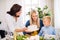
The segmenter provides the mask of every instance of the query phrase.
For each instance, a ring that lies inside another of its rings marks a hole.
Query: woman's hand
[[[27,30],[26,26],[25,28],[24,26],[23,31]]]
[[[32,32],[32,31],[28,29],[26,30],[24,31],[26,32]]]

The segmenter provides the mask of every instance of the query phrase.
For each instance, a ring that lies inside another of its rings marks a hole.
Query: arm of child
[[[56,32],[54,28],[53,31],[53,35],[56,35]]]
[[[43,30],[41,29],[38,35],[41,36],[42,36],[43,32]]]

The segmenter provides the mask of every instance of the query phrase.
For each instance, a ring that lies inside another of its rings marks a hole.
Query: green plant
[[[43,16],[43,10],[42,12],[41,8],[38,7],[37,10],[39,14],[39,18],[42,18]]]
[[[55,38],[51,38],[50,40],[55,40]]]
[[[42,10],[39,6],[37,9],[39,16],[39,18],[43,18],[43,16],[51,16],[50,13],[49,9],[48,11],[48,6],[46,4]]]
[[[27,15],[30,15],[30,13],[29,11]]]
[[[19,35],[17,36],[17,40],[25,40],[27,37],[28,36],[22,35],[23,36]]]
[[[39,40],[44,40],[44,37],[40,36]]]
[[[51,12],[52,11],[48,10],[48,6],[46,4],[42,10],[39,6],[37,9],[38,15],[39,13],[39,18],[43,18],[43,16],[51,16]],[[30,13],[29,11],[27,15],[30,15]]]

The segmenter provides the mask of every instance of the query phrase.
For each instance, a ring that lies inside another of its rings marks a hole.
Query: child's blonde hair
[[[32,15],[34,12],[37,16],[37,20],[36,23],[37,27],[40,27],[40,22],[38,14],[35,10],[31,10],[30,15],[30,25],[32,25],[33,24]]]
[[[45,16],[44,15],[43,20],[46,19],[50,20],[51,22],[51,17],[49,16]]]

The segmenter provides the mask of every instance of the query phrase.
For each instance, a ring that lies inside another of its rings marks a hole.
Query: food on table
[[[35,31],[39,29],[39,27],[38,29],[36,25],[31,25],[27,27],[29,28],[28,29],[31,31]]]

